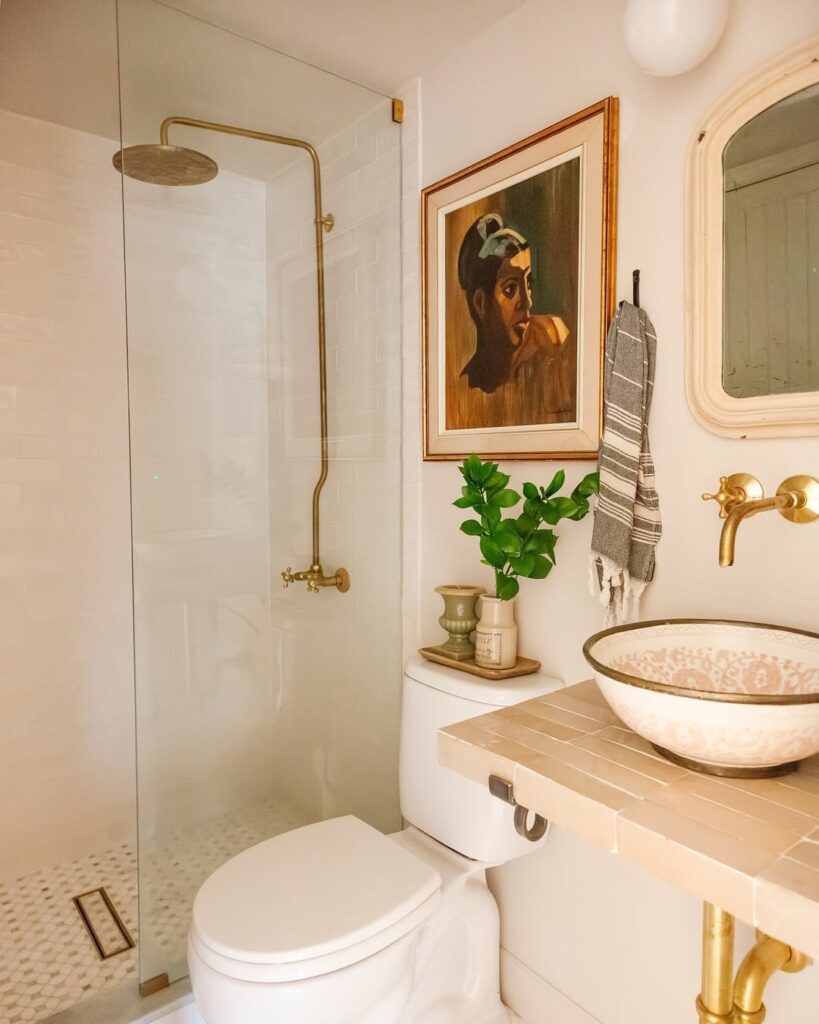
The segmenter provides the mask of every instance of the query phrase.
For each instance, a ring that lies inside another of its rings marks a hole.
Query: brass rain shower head
[[[211,180],[218,174],[218,165],[209,156],[190,149],[161,143],[130,146],[117,152],[113,158],[113,165],[119,171],[134,179],[153,184],[171,186],[185,186],[201,184]]]

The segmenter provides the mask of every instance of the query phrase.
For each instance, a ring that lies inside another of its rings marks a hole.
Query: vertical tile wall
[[[270,760],[268,736],[273,710],[269,688],[268,615],[268,471],[264,183],[223,171],[211,183],[173,190],[126,179],[125,206],[133,490],[136,674],[142,835],[153,835],[248,804],[267,795]]]
[[[125,322],[120,181],[109,163],[116,144],[106,139],[0,110],[0,546],[0,803],[3,835],[14,840],[0,844],[0,880],[130,839],[134,828],[133,696]]]
[[[298,584],[282,592],[278,574],[283,567],[306,568],[311,562],[311,493],[319,471],[319,418],[316,293],[311,172],[307,159],[297,160],[268,187],[271,541],[273,666],[281,708],[272,738],[277,788],[313,818],[352,813],[387,831],[398,828],[397,769],[401,666],[400,470],[401,364],[400,129],[392,122],[389,101],[383,100],[369,114],[319,146],[324,188],[324,207],[336,217],[336,228],[326,236],[327,325],[330,474],[321,501],[321,558],[328,574],[342,564],[351,573],[352,589],[344,596],[331,589],[314,596]]]

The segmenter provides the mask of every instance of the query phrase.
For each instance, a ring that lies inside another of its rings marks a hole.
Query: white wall
[[[5,840],[0,845],[0,878],[7,878],[131,839],[134,831],[133,691],[125,321],[120,183],[109,165],[113,145],[109,140],[2,110],[0,116],[0,451],[0,802]]]
[[[611,93],[621,98],[618,296],[630,296],[631,269],[642,268],[641,298],[659,333],[658,369],[651,428],[665,531],[658,555],[658,573],[643,605],[643,616],[699,614],[776,621],[815,629],[819,596],[819,528],[797,528],[769,515],[745,524],[738,537],[736,566],[722,571],[717,564],[718,521],[714,505],[701,503],[700,492],[714,489],[721,473],[752,471],[772,491],[787,474],[819,470],[819,440],[734,442],[710,435],[697,425],[686,404],[683,379],[684,319],[684,161],[699,119],[728,88],[763,62],[819,29],[816,0],[735,0],[725,39],[705,64],[687,75],[666,81],[645,76],[630,62],[621,40],[622,2],[534,0],[481,37],[457,48],[422,78],[420,146],[405,158],[405,168],[421,153],[421,185],[433,182]],[[534,1024],[586,1020],[586,1011],[607,1024],[691,1021],[698,982],[699,908],[695,900],[566,834],[555,831],[546,850],[494,873],[493,884],[501,905],[507,999]],[[420,627],[407,648],[438,637],[436,584],[454,579],[491,585],[473,540],[458,533],[461,514],[450,506],[459,488],[454,464],[420,464],[420,403],[411,376],[406,391],[406,449],[418,472],[414,481],[408,466],[408,523],[420,488],[420,524],[408,546],[407,579],[417,574],[419,586],[407,594],[410,622],[417,611]],[[601,611],[587,592],[587,559],[591,524],[562,524],[558,567],[546,582],[523,581],[517,607],[522,652],[543,661],[545,670],[573,681],[589,676],[581,654],[582,640],[601,625]],[[798,1023],[815,1017],[819,996],[819,972],[814,968],[802,975],[775,979],[768,998],[772,1018]],[[517,485],[530,478],[543,483],[555,466],[532,463],[505,466]],[[590,465],[569,466],[569,483],[574,483]],[[418,333],[406,336],[407,358],[414,358]],[[405,301],[418,302],[411,280]]]

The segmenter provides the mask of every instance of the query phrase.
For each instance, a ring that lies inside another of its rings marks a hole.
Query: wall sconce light
[[[632,58],[641,70],[652,76],[667,77],[683,74],[700,64],[712,51],[722,35],[728,19],[730,0],[627,0],[624,22],[624,34],[626,46]]]

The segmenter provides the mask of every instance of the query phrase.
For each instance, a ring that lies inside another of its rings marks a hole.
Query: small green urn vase
[[[479,596],[485,593],[485,588],[473,586],[453,585],[445,585],[434,588],[442,596],[444,603],[444,611],[437,621],[449,635],[448,640],[437,648],[442,654],[457,661],[474,659],[475,647],[470,637],[477,625],[478,619],[476,604]]]

